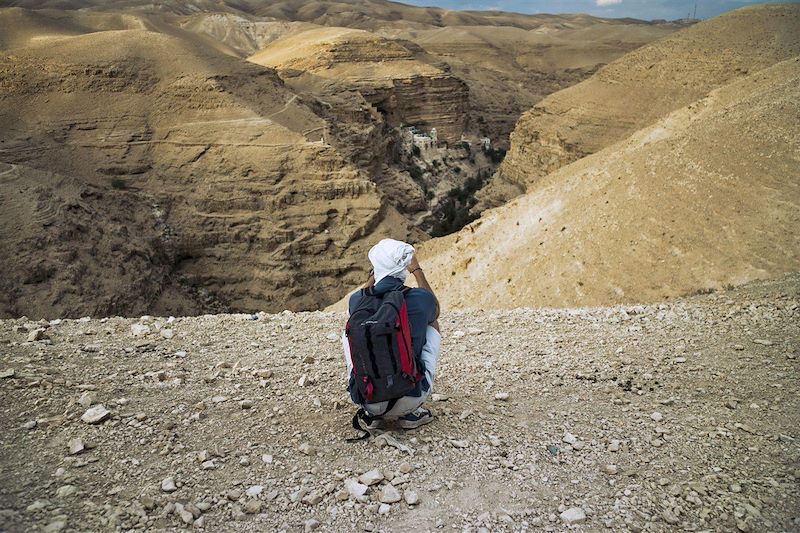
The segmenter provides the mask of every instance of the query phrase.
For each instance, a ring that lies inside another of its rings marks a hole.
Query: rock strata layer
[[[68,311],[76,314],[161,312],[175,314],[197,313],[202,309],[272,310],[317,308],[339,296],[341,280],[360,281],[365,269],[366,238],[378,233],[407,238],[406,224],[392,215],[373,183],[313,132],[325,122],[286,88],[272,70],[228,58],[192,42],[193,36],[174,36],[141,30],[98,32],[61,38],[57,47],[37,43],[0,58],[0,107],[7,112],[0,117],[0,160],[12,163],[0,176],[8,193],[0,197],[5,214],[17,209],[14,182],[29,188],[26,168],[57,172],[64,177],[36,178],[50,190],[28,191],[41,197],[20,220],[4,216],[2,238],[18,250],[19,258],[3,263],[5,284],[11,289],[1,313],[16,315],[31,313],[48,317]],[[9,269],[32,254],[37,271]],[[88,263],[90,277],[68,271]],[[116,283],[123,291],[108,293],[98,286]],[[62,206],[52,200],[60,196],[74,199],[71,206]],[[136,275],[131,267],[141,260],[148,264]],[[64,276],[75,278],[73,288],[62,285]],[[120,220],[117,226],[103,227],[107,218]],[[84,249],[91,259],[76,261]],[[19,278],[26,275],[33,288]]]

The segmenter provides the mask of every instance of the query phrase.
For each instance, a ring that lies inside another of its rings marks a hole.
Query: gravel
[[[653,305],[588,309],[445,312],[441,319],[444,336],[433,423],[409,432],[391,426],[377,438],[354,442],[350,421],[355,410],[344,391],[342,358],[338,343],[327,339],[345,323],[343,315],[317,312],[176,318],[170,325],[176,335],[132,335],[136,324],[159,332],[167,322],[162,318],[63,320],[46,328],[47,342],[28,342],[30,318],[0,321],[0,442],[3,452],[0,464],[0,530],[168,530],[203,527],[207,531],[458,531],[650,531],[797,531],[800,502],[800,383],[796,355],[800,347],[800,277],[757,283],[735,290]],[[84,351],[89,336],[97,351]]]

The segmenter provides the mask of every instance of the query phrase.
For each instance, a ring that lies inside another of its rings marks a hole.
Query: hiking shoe
[[[412,412],[404,416],[398,418],[397,423],[400,428],[405,429],[414,429],[433,421],[433,416],[430,410],[420,407],[419,407]]]
[[[360,412],[360,417],[361,421],[365,424],[368,429],[374,430],[378,429],[378,430],[386,428],[386,421],[382,417],[378,416],[374,416],[370,415],[367,411],[362,409]]]
[[[381,417],[369,417],[364,420],[368,429],[375,430],[381,430],[386,429],[387,425],[385,420]]]

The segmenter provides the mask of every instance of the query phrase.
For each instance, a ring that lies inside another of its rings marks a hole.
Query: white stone
[[[509,393],[505,392],[499,392],[495,394],[494,398],[497,400],[502,401],[506,401],[509,397]]]
[[[417,492],[412,490],[406,490],[403,495],[404,499],[408,505],[416,505],[419,501],[419,497]]]
[[[26,507],[26,511],[31,512],[35,512],[39,510],[44,509],[47,505],[48,504],[44,501],[40,500],[36,500],[31,504]]]
[[[33,342],[42,340],[46,339],[45,329],[38,328],[30,332],[27,338],[28,342]]]
[[[574,507],[564,511],[560,515],[561,520],[568,525],[578,524],[586,520],[586,515],[583,509],[579,507]]]
[[[86,412],[82,415],[81,420],[89,424],[98,424],[109,418],[111,413],[106,409],[104,405],[100,404],[92,407],[86,410]]]
[[[83,442],[81,438],[74,438],[69,440],[68,445],[70,455],[74,455],[78,454],[83,451],[84,451],[85,447]]]
[[[166,329],[161,329],[160,332],[161,336],[166,339],[170,339],[174,337],[174,332],[172,329],[164,328]]]
[[[60,498],[64,497],[68,497],[73,495],[77,492],[77,488],[73,485],[66,485],[59,487],[56,491],[56,496]]]
[[[263,490],[263,486],[259,485],[256,485],[249,487],[245,492],[246,495],[252,498],[257,496],[261,494]]]
[[[571,445],[575,444],[578,440],[577,437],[572,434],[568,432],[566,432],[562,438],[562,441]]]
[[[168,477],[161,481],[161,490],[168,493],[176,491],[177,489],[174,479],[172,477]]]
[[[368,489],[367,485],[360,483],[354,478],[350,478],[345,481],[345,487],[350,495],[355,498],[361,497],[365,495]]]
[[[90,391],[86,391],[81,394],[78,400],[78,404],[79,404],[83,407],[88,409],[94,402],[95,398],[95,393]]]
[[[299,445],[299,451],[305,455],[313,455],[316,451],[316,449],[308,443],[304,442]]]
[[[656,422],[660,422],[662,421],[664,417],[663,416],[660,412],[653,412],[650,416],[652,420],[654,420]]]
[[[384,479],[384,475],[381,471],[377,469],[373,469],[359,476],[358,481],[363,484],[369,486],[373,485],[378,483]]]
[[[617,466],[613,464],[606,464],[601,467],[601,471],[609,475],[613,475],[617,474],[618,470]]]
[[[143,324],[131,324],[131,332],[132,336],[136,337],[143,336],[148,334],[152,331],[149,325]]]
[[[66,528],[66,520],[57,520],[48,524],[44,529],[44,533],[57,533],[61,531]]]
[[[389,484],[384,486],[382,491],[380,495],[380,502],[388,504],[399,502],[402,498],[398,490],[393,486],[393,485]]]

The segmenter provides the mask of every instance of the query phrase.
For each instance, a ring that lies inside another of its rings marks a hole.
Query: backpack
[[[358,404],[390,401],[390,410],[393,402],[415,390],[418,381],[423,378],[414,356],[405,295],[410,289],[406,287],[401,290],[387,292],[382,296],[376,296],[371,288],[362,290],[362,296],[347,322],[345,332],[349,345],[353,372],[350,378],[349,389],[353,401]]]

